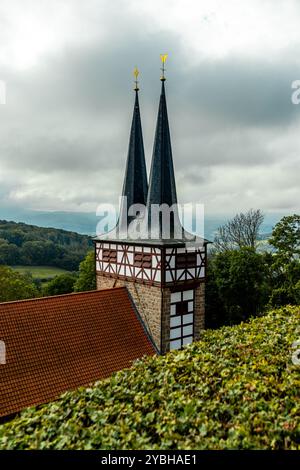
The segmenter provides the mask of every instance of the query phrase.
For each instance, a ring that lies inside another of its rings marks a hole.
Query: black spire
[[[158,238],[165,238],[161,235],[165,232],[162,229],[163,221],[161,215],[158,221],[154,222],[151,212],[151,205],[156,204],[161,205],[166,204],[170,207],[176,204],[174,215],[170,221],[170,238],[174,238],[174,229],[176,228],[181,230],[181,226],[178,215],[177,206],[177,198],[172,152],[165,91],[165,78],[163,74],[161,79],[162,84],[157,122],[155,136],[150,176],[147,202],[148,222],[148,229],[154,231],[158,234]],[[157,223],[159,224],[157,228]]]
[[[148,204],[161,204],[165,203],[170,206],[177,203],[176,187],[173,163],[171,143],[168,118],[164,80],[162,80],[162,84],[155,137],[149,185]]]
[[[127,209],[123,202],[121,205],[118,225],[121,230],[126,229],[134,217],[128,216],[128,208],[134,204],[141,204],[146,205],[148,188],[143,139],[138,94],[138,88],[136,85],[135,92],[135,100],[131,130],[125,175],[124,181],[122,195],[127,197]]]

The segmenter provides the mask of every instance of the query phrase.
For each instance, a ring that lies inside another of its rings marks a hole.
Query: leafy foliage
[[[259,253],[255,249],[255,243],[247,243],[255,238],[256,229],[259,225],[261,215],[260,211],[250,211],[250,213],[237,215],[233,220],[228,222],[218,233],[215,248],[210,254],[208,261],[206,300],[206,319],[208,327],[218,327],[225,324],[232,324],[246,319],[251,315],[263,314],[268,308],[282,306],[287,304],[300,305],[300,215],[295,215],[283,217],[274,228],[269,241],[276,251]],[[242,225],[245,218],[245,226]]]
[[[29,274],[21,274],[15,271],[8,267],[0,265],[0,302],[12,301],[18,299],[18,300],[30,298],[37,296],[38,292],[32,278]]]
[[[296,329],[300,320],[300,307],[288,307],[271,312],[264,317],[253,319],[248,323],[204,332],[202,340],[180,351],[170,353],[162,357],[156,356],[137,361],[133,368],[116,373],[112,377],[89,388],[67,393],[54,403],[26,410],[18,417],[0,427],[0,448],[7,449],[233,449],[300,449],[300,368],[291,362],[291,345],[298,338]]]
[[[271,260],[272,278],[272,293],[270,301],[271,305],[276,306],[285,305],[286,303],[299,304],[299,300],[300,294],[299,290],[300,282],[300,215],[285,216],[276,225],[272,233],[270,244],[274,246],[276,250]]]
[[[64,294],[70,293],[74,291],[74,285],[76,281],[76,276],[73,274],[69,273],[65,273],[57,276],[56,276],[46,284],[43,288],[43,294],[47,296],[59,295]]]
[[[240,248],[242,249],[216,253],[209,258],[208,267],[208,276],[206,302],[207,303],[206,316],[207,326],[212,327],[217,327],[226,324],[234,324],[246,319],[252,315],[256,315],[263,311],[268,301],[269,288],[268,281],[268,267],[265,261],[265,255],[257,253],[251,248]]]
[[[58,229],[37,227],[25,224],[5,221],[0,221],[0,265],[24,265],[33,266],[44,265],[53,266],[70,270],[77,270],[79,265],[92,245],[92,242],[88,236],[80,235],[76,233]]]
[[[272,236],[268,242],[276,248],[276,259],[280,258],[283,262],[289,262],[296,259],[299,260],[300,254],[300,215],[284,216],[276,225],[272,233]]]
[[[79,271],[79,275],[74,287],[75,292],[87,291],[96,289],[96,285],[95,262],[95,252],[91,250],[87,255],[85,259],[80,263]]]

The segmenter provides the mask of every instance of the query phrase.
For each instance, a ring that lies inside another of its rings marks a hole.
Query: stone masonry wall
[[[205,328],[205,285],[206,284],[202,283],[195,290],[195,305],[194,328],[194,339],[195,341],[199,340],[201,335],[201,331]]]
[[[161,351],[161,319],[160,315],[161,309],[162,295],[161,288],[156,286],[151,286],[119,279],[110,278],[97,273],[97,289],[100,289],[126,286],[130,293],[136,305],[137,310],[141,316],[148,331],[156,345],[159,351]]]

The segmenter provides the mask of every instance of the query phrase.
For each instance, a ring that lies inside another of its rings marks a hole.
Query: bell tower
[[[144,214],[138,216],[142,226],[138,237],[129,237],[127,228],[138,219],[133,216],[129,216],[122,202],[116,232],[101,235],[95,239],[97,289],[126,286],[141,318],[158,351],[162,354],[174,349],[178,349],[198,339],[205,325],[205,272],[208,241],[189,233],[182,227],[178,213],[176,188],[165,89],[165,62],[168,55],[162,55],[161,91],[155,135],[149,183],[148,189],[138,95],[137,71],[136,70],[135,102],[123,190],[128,202],[127,206],[141,204],[145,206]]]

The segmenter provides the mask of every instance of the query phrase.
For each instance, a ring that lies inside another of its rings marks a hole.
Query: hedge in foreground
[[[130,369],[122,371],[90,388],[67,393],[54,403],[26,410],[18,417],[0,427],[0,448],[5,449],[300,449],[300,368],[291,362],[291,344],[299,338],[300,307],[288,307],[271,312],[266,316],[232,327],[225,327],[215,331],[205,331],[202,340],[181,351],[171,353],[163,357],[153,357],[140,360]]]

